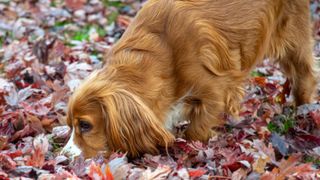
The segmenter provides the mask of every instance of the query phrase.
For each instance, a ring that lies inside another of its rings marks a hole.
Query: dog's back
[[[224,68],[236,67],[243,69],[252,68],[258,60],[262,60],[266,56],[277,59],[282,58],[287,50],[293,46],[305,46],[310,47],[310,43],[304,40],[306,35],[310,40],[311,36],[309,17],[309,1],[293,0],[216,0],[185,0],[181,1],[177,0],[172,3],[173,5],[168,18],[168,25],[165,30],[174,42],[176,49],[181,49],[193,51],[195,47],[188,47],[191,49],[180,48],[189,42],[197,47],[202,44],[213,43],[219,46],[224,50],[228,49],[231,54],[224,56],[233,56],[237,54],[240,56],[235,57],[233,64],[226,64]],[[196,40],[200,44],[194,44]],[[308,44],[299,44],[303,42]],[[224,43],[225,47],[221,47]],[[241,65],[237,64],[241,61]]]

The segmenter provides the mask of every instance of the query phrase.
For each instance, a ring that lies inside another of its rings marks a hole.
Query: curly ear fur
[[[109,150],[121,150],[129,153],[128,155],[133,157],[137,156],[141,153],[149,153],[153,154],[158,153],[158,146],[167,147],[173,143],[174,137],[171,133],[166,130],[150,108],[147,107],[142,100],[135,95],[128,91],[120,88],[105,98],[103,102],[104,109],[108,111],[104,113],[106,120],[106,125],[107,145]]]

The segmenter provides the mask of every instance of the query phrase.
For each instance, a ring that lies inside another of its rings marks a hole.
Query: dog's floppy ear
[[[157,145],[158,146],[168,147],[174,140],[174,136],[165,129],[162,124],[152,111],[145,104],[140,98],[126,90],[122,89],[120,90],[116,90],[104,98],[103,104],[105,112],[107,143],[108,149],[115,151],[119,149],[128,153],[129,156],[135,157],[142,153],[158,153]]]

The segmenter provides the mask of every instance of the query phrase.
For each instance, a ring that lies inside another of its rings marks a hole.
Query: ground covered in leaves
[[[139,159],[128,160],[124,154],[113,154],[108,160],[100,156],[90,160],[84,160],[81,156],[73,161],[58,153],[68,138],[69,130],[64,121],[68,97],[83,79],[95,69],[101,67],[103,55],[121,35],[143,3],[142,1],[126,0],[120,1],[92,0],[0,0],[0,179],[18,178],[45,179],[155,179],[277,179],[320,179],[320,173],[320,104],[312,104],[301,106],[296,109],[291,106],[292,101],[289,96],[290,86],[277,67],[266,60],[252,72],[252,76],[247,83],[247,94],[242,104],[241,122],[236,122],[230,118],[226,117],[227,124],[222,135],[213,138],[206,144],[178,139],[173,147],[169,149],[169,156],[164,152],[158,156],[145,155]],[[320,36],[320,9],[319,0],[312,0],[311,12],[314,21],[314,36],[318,41]],[[315,55],[320,56],[320,46],[318,42],[315,46]]]

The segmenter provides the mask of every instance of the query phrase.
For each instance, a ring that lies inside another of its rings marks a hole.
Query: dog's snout
[[[66,155],[66,156],[74,158],[74,157],[79,156],[82,152],[80,148],[75,144],[74,139],[74,133],[75,135],[74,128],[71,133],[71,135],[67,143],[61,151],[60,154],[62,155]]]

